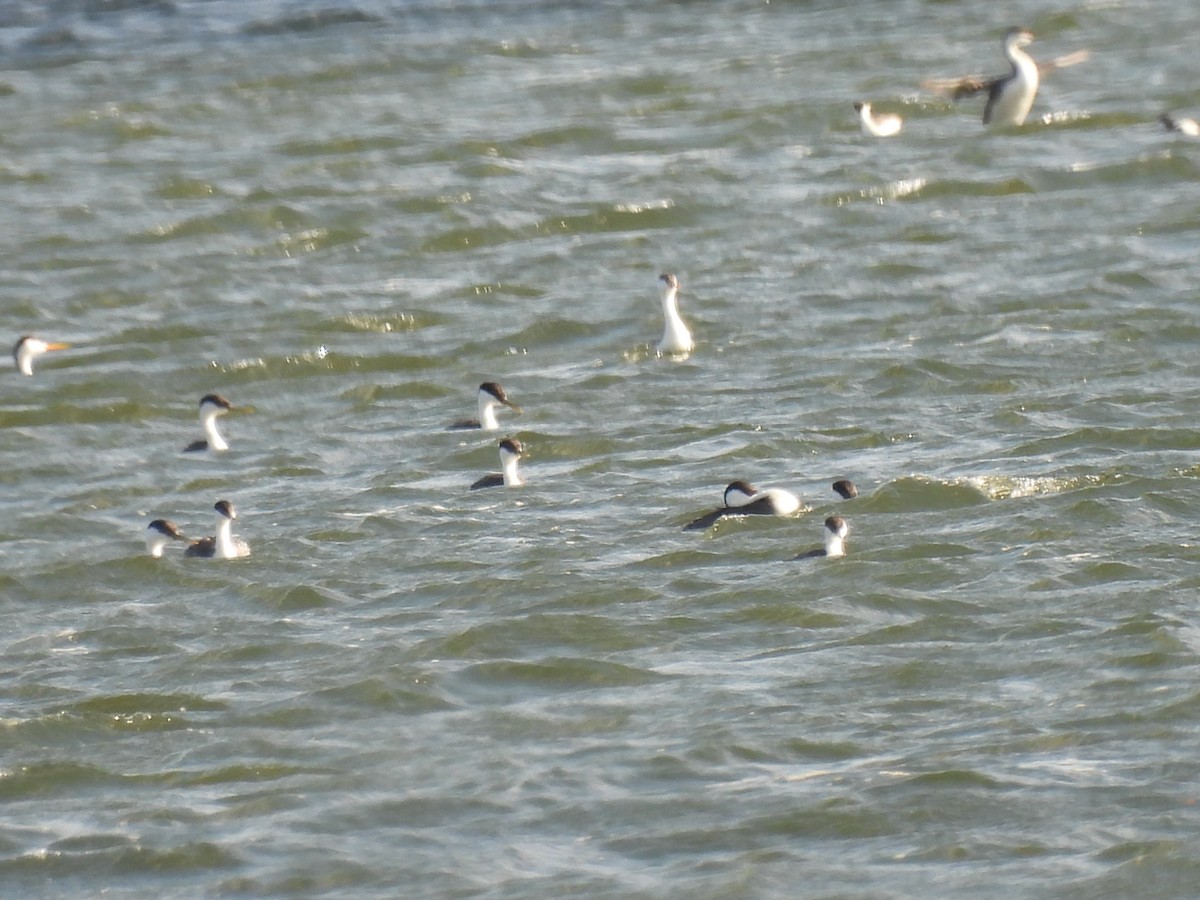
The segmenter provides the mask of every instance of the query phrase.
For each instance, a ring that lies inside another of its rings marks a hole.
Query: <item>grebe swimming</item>
[[[18,340],[13,348],[12,354],[17,369],[26,376],[33,376],[33,360],[47,352],[67,349],[71,346],[67,343],[55,342],[48,342],[26,334]]]
[[[877,114],[872,112],[871,103],[861,102],[855,102],[854,107],[860,117],[860,127],[864,134],[877,137],[893,136],[899,133],[902,127],[902,120],[899,115],[887,113]]]
[[[229,449],[229,445],[220,432],[216,424],[217,418],[233,408],[229,401],[217,394],[207,394],[199,400],[199,418],[207,439],[198,440],[193,442],[184,448],[184,452],[222,452]]]
[[[510,401],[503,388],[499,383],[489,381],[480,384],[477,392],[478,412],[478,419],[457,421],[448,427],[452,430],[480,429],[486,431],[497,431],[500,424],[495,414],[501,406],[507,407],[518,414],[522,412],[521,407]]]
[[[185,550],[185,556],[190,557],[231,559],[250,556],[250,548],[246,542],[232,534],[232,523],[238,516],[232,503],[226,500],[220,500],[213,507],[217,514],[216,534],[191,543]]]
[[[667,354],[688,354],[694,349],[694,342],[690,332],[679,313],[677,297],[680,285],[675,274],[665,273],[659,276],[662,305],[665,323],[663,335],[658,345],[659,352]]]
[[[724,506],[694,520],[685,526],[685,530],[699,530],[708,528],[721,518],[728,516],[757,515],[787,516],[797,512],[801,506],[800,500],[794,493],[778,488],[757,489],[747,481],[737,480],[727,486],[724,493]]]
[[[186,539],[173,522],[163,519],[155,519],[147,525],[146,542],[147,550],[150,556],[157,558],[162,557],[166,546],[173,541],[182,541]]]
[[[834,482],[832,486],[833,491],[844,499],[852,499],[857,497],[859,492],[857,488],[853,482],[847,479],[843,479]]]
[[[503,473],[493,473],[480,478],[471,485],[470,490],[503,486],[507,487],[518,486],[524,483],[518,472],[518,462],[523,454],[523,447],[517,439],[506,439],[499,442],[499,455]]]
[[[845,541],[849,532],[848,524],[845,519],[839,516],[832,516],[825,519],[824,526],[824,547],[816,549],[797,555],[794,559],[825,557],[835,558],[845,555]]]
[[[1158,118],[1160,122],[1167,130],[1177,132],[1189,137],[1200,137],[1200,124],[1195,119],[1183,117],[1176,117],[1168,113],[1165,113]]]

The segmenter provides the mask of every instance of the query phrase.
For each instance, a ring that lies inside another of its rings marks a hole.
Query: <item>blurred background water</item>
[[[910,2],[373,2],[17,0],[0,5],[0,219],[5,237],[0,333],[69,341],[28,379],[8,370],[0,399],[0,697],[0,885],[5,896],[708,897],[1193,897],[1200,870],[1197,809],[1200,372],[1196,294],[1200,146],[1158,128],[1160,112],[1199,113],[1195,4]],[[1048,74],[1026,127],[985,133],[979,100],[954,105],[919,88],[926,77],[1004,70],[998,39],[1014,23],[1032,28],[1041,60],[1087,47],[1088,63]],[[233,500],[254,556],[230,563],[144,556],[144,526],[159,515],[205,535],[218,498]],[[681,530],[737,477],[802,493],[804,516],[727,522],[704,534]],[[659,358],[658,273],[676,271],[698,347],[688,359]],[[496,435],[444,431],[492,378],[525,408]],[[240,407],[223,422],[233,450],[213,460],[178,453],[198,432],[196,400],[213,390]],[[496,436],[522,440],[527,487],[472,494],[466,486],[497,466]],[[853,529],[846,559],[791,562],[836,511]],[[906,117],[900,138],[864,139],[851,106],[859,98]],[[852,477],[863,496],[842,503],[828,486]]]

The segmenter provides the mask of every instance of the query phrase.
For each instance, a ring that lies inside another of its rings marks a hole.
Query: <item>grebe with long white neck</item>
[[[477,480],[471,485],[470,490],[502,486],[507,487],[519,486],[524,483],[518,472],[518,462],[523,454],[523,447],[517,439],[506,439],[499,442],[499,455],[502,469],[502,473],[492,473]]]
[[[859,101],[854,104],[855,109],[859,114],[861,131],[867,135],[877,137],[884,137],[896,135],[902,130],[902,118],[896,114],[886,113],[873,113],[870,103]]]
[[[1006,32],[1003,41],[1003,52],[1010,64],[1010,71],[1004,75],[983,78],[973,77],[963,78],[954,83],[952,97],[956,100],[987,90],[988,96],[982,119],[984,125],[1015,126],[1023,124],[1031,109],[1039,86],[1040,77],[1038,64],[1023,49],[1035,38],[1027,28],[1013,27]]]
[[[1200,124],[1195,119],[1183,117],[1178,117],[1174,116],[1169,113],[1165,113],[1158,118],[1160,122],[1167,130],[1176,132],[1189,137],[1200,137]]]
[[[500,407],[506,407],[519,414],[523,409],[509,399],[504,389],[499,383],[490,381],[480,384],[477,393],[478,419],[458,421],[449,426],[451,430],[459,430],[478,429],[486,431],[498,431],[499,423],[496,414]]]
[[[71,345],[60,342],[49,342],[26,334],[18,340],[13,348],[12,354],[17,369],[26,376],[33,376],[33,360],[48,352],[68,349]]]
[[[226,500],[220,500],[214,506],[217,516],[216,534],[191,543],[185,550],[186,557],[231,559],[250,556],[250,548],[246,542],[232,534],[233,521],[237,518],[237,513],[232,503]]]
[[[801,507],[801,501],[794,493],[778,488],[757,489],[747,481],[737,480],[727,486],[724,493],[724,506],[694,520],[685,526],[685,530],[701,530],[709,527],[722,517],[731,516],[754,515],[786,516],[797,512]]]
[[[849,526],[845,519],[839,516],[832,516],[825,519],[824,526],[824,547],[815,549],[798,555],[792,559],[801,559],[823,557],[837,558],[845,555],[845,542],[849,532]]]
[[[659,353],[672,354],[688,354],[694,349],[694,342],[691,333],[679,313],[678,302],[679,281],[674,274],[665,273],[659,276],[661,297],[664,319],[664,333],[658,345]]]
[[[184,452],[222,452],[229,449],[229,445],[217,427],[217,418],[233,408],[229,401],[217,394],[206,394],[199,402],[199,418],[207,439],[194,441],[184,448]]]
[[[167,545],[174,541],[182,541],[186,539],[173,522],[163,519],[155,519],[147,525],[146,542],[147,551],[152,558],[161,558]]]

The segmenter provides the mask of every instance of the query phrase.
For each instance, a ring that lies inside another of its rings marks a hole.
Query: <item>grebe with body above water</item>
[[[217,514],[217,523],[216,534],[191,543],[185,550],[185,557],[231,559],[250,556],[250,548],[246,542],[232,534],[232,523],[238,516],[232,503],[226,500],[220,500],[213,507]]]
[[[493,473],[480,478],[471,485],[471,490],[502,486],[507,487],[519,486],[524,483],[518,472],[518,462],[523,454],[523,447],[517,439],[504,439],[499,444],[499,453],[502,469],[502,473]]]
[[[184,448],[184,452],[223,452],[229,450],[229,445],[217,427],[217,418],[233,408],[232,404],[220,395],[214,394],[207,394],[199,400],[199,418],[206,438],[192,442]]]

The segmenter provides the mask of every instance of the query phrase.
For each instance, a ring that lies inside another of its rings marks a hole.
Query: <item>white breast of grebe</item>
[[[659,276],[661,297],[664,319],[664,333],[658,345],[659,352],[671,354],[688,354],[695,348],[692,336],[678,309],[678,300],[679,282],[675,274],[665,273]]]
[[[768,508],[773,515],[790,515],[801,509],[801,501],[796,495],[783,489],[776,488],[758,489],[743,481],[734,481],[726,488],[724,497],[726,506],[735,509],[748,507],[754,505]]]
[[[893,136],[899,133],[902,127],[902,120],[900,116],[893,114],[877,114],[872,111],[871,104],[864,102],[856,102],[854,105],[860,116],[860,127],[864,134],[877,137]]]
[[[1014,126],[1023,124],[1031,109],[1039,86],[1039,72],[1036,62],[1022,49],[1034,39],[1032,33],[1023,28],[1012,28],[1006,34],[1004,40],[1004,52],[1012,67],[1011,75],[997,81],[990,91],[983,118],[984,123],[999,126]]]
[[[71,346],[65,343],[57,342],[48,342],[30,335],[26,335],[20,338],[13,347],[12,355],[18,371],[27,376],[33,376],[33,361],[38,357],[48,352],[67,349]]]
[[[1200,137],[1200,124],[1195,119],[1175,117],[1170,114],[1163,114],[1159,120],[1166,129],[1191,137]]]

